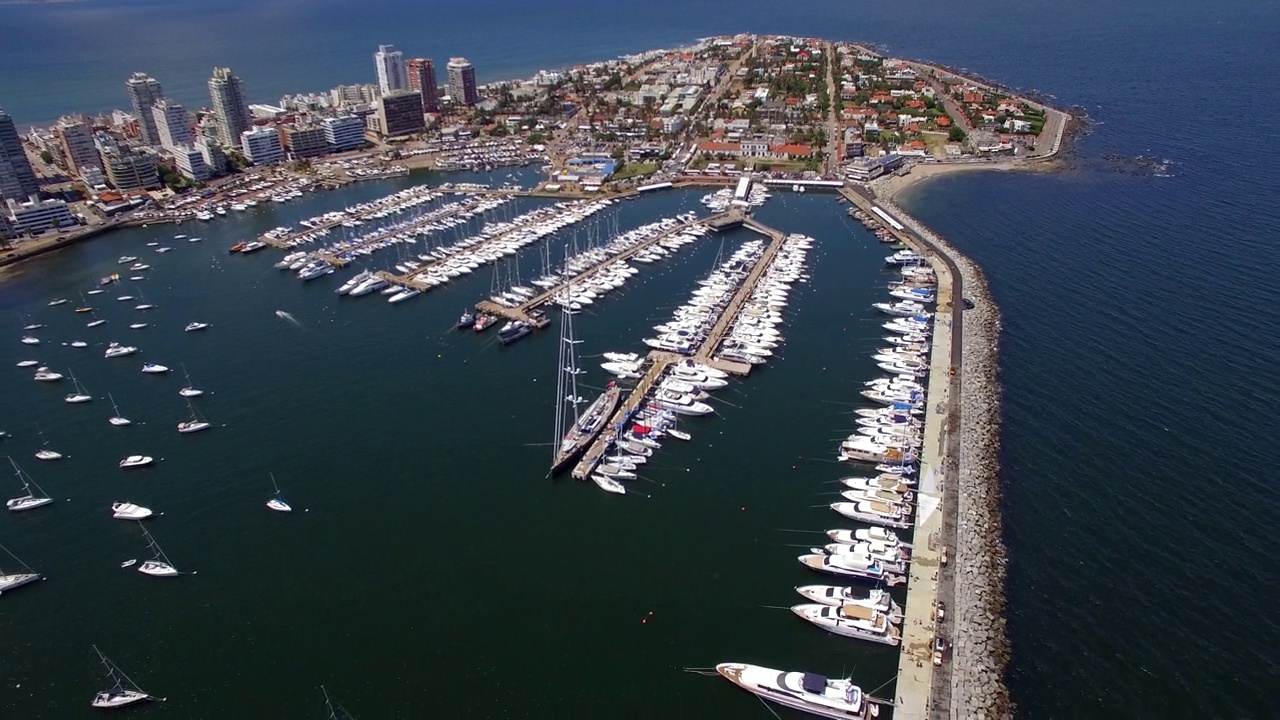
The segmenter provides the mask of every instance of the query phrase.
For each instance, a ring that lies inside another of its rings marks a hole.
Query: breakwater
[[[950,569],[954,595],[950,600],[953,648],[949,687],[934,686],[934,713],[946,717],[946,705],[950,705],[950,717],[1011,718],[1013,709],[1004,677],[1010,656],[1005,614],[1006,554],[1002,538],[998,460],[1000,421],[1000,395],[997,356],[1001,318],[980,268],[950,244],[890,201],[881,199],[877,202],[945,257],[958,273],[963,296],[954,302],[973,304],[961,313],[961,356],[958,369],[958,416],[950,419],[958,431],[947,434],[956,444],[947,455],[947,477],[955,479],[954,503],[944,503],[944,511],[956,513],[945,526],[944,542],[955,549]],[[949,702],[938,701],[949,694]]]

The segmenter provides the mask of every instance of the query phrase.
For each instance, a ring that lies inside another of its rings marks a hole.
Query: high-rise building
[[[161,185],[157,169],[156,157],[153,151],[138,151],[118,142],[104,133],[97,135],[97,144],[109,184],[118,190],[129,191],[156,188]]]
[[[421,94],[414,91],[404,90],[384,95],[379,102],[377,117],[381,134],[385,137],[393,137],[409,135],[425,129]]]
[[[159,144],[159,135],[151,111],[151,107],[164,96],[160,83],[143,72],[135,72],[126,82],[126,89],[130,99],[133,115],[137,119],[142,140],[147,144],[154,145]]]
[[[157,130],[161,147],[171,150],[179,146],[190,146],[194,140],[190,121],[186,110],[179,104],[171,100],[162,98],[153,105],[151,110],[155,126]]]
[[[455,104],[474,105],[479,102],[479,95],[477,87],[474,66],[464,57],[455,57],[450,59],[447,65],[448,84],[450,97]]]
[[[291,159],[296,160],[320,156],[328,153],[329,149],[323,128],[319,126],[309,125],[288,127],[283,130],[283,144]]]
[[[204,182],[210,179],[211,171],[200,148],[190,144],[181,144],[169,149],[177,169],[180,173],[188,178],[197,182]]]
[[[228,171],[228,162],[222,148],[213,138],[203,136],[195,142],[195,147],[201,154],[207,167],[212,175],[222,175]]]
[[[284,151],[278,131],[271,127],[260,127],[243,132],[241,136],[241,147],[245,158],[255,165],[268,165],[278,163],[285,159]]]
[[[395,50],[394,45],[380,45],[378,51],[374,55],[379,87],[381,94],[385,94],[408,89],[408,81],[402,52]]]
[[[325,118],[320,124],[325,136],[326,143],[333,152],[343,152],[360,148],[365,143],[364,132],[364,122],[360,117],[349,115],[332,118]]]
[[[94,139],[92,127],[82,117],[64,116],[58,120],[54,128],[54,134],[58,141],[61,157],[67,171],[82,176],[88,171],[90,175],[102,170],[100,157]]]
[[[220,143],[225,147],[240,149],[241,145],[241,135],[250,128],[250,116],[240,78],[232,74],[230,68],[215,68],[212,77],[208,82],[213,112],[218,124],[218,138]]]
[[[433,60],[429,58],[414,58],[407,62],[409,89],[422,93],[423,108],[425,112],[440,112],[438,89]]]
[[[0,108],[0,198],[9,198],[24,202],[28,197],[37,193],[38,184],[11,117]]]

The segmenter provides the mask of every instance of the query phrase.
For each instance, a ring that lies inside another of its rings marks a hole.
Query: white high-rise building
[[[169,99],[162,98],[153,105],[151,109],[152,114],[159,138],[159,144],[168,151],[180,146],[190,146],[194,139],[190,121],[188,115],[183,106]]]
[[[360,117],[348,115],[339,117],[323,119],[320,123],[327,144],[333,152],[342,152],[360,148],[365,143],[364,130],[364,122]]]
[[[378,50],[374,55],[380,93],[384,95],[394,91],[410,89],[403,54],[391,45],[380,45]]]
[[[200,148],[189,144],[175,146],[169,149],[176,167],[181,174],[197,182],[204,182],[210,179],[211,171]]]
[[[137,119],[142,140],[147,144],[152,145],[158,144],[160,140],[151,110],[154,103],[164,97],[160,83],[145,73],[135,72],[126,82],[126,87],[130,100],[133,116]]]
[[[239,148],[241,144],[241,136],[251,125],[248,107],[244,95],[240,78],[234,76],[229,68],[215,68],[213,75],[208,82],[213,112],[218,124],[218,140],[224,147]]]
[[[268,165],[278,163],[285,159],[285,155],[278,131],[274,128],[261,127],[243,132],[241,136],[241,147],[245,158],[255,165]]]

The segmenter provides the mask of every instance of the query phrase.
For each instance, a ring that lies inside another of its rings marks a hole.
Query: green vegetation
[[[50,151],[46,150],[42,150],[39,155],[42,162],[47,165],[52,163],[53,157]]]
[[[526,139],[526,143],[530,145],[545,144],[547,138],[542,132],[532,132]]]
[[[625,164],[615,171],[611,177],[614,180],[623,180],[631,178],[653,174],[659,169],[658,163],[635,163],[633,164]]]
[[[957,126],[952,126],[948,132],[948,140],[952,142],[963,142],[966,138],[966,134],[964,130]]]

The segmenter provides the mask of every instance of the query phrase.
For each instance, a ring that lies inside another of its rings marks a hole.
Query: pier
[[[926,258],[937,275],[937,300],[930,359],[930,369],[914,533],[914,547],[909,571],[897,682],[895,717],[908,718],[951,717],[953,654],[945,652],[936,665],[933,645],[936,636],[955,642],[954,566],[948,566],[955,543],[956,519],[955,477],[958,461],[960,374],[958,370],[962,349],[963,282],[953,260],[876,203],[874,194],[864,189],[843,188],[839,193],[878,223],[897,240]],[[937,618],[938,601],[943,601],[946,611],[942,620]]]
[[[373,215],[384,210],[404,198],[398,198],[393,194],[371,202],[369,207],[364,210],[354,214],[343,212],[343,217],[317,224],[283,236],[276,236],[265,234],[259,237],[262,242],[279,249],[287,249],[293,246],[290,244],[307,235],[329,229],[354,220],[363,221],[372,219]],[[437,191],[425,186],[418,186],[422,191],[423,196]]]
[[[690,356],[662,350],[652,350],[647,354],[648,369],[630,392],[626,395],[615,413],[572,471],[572,478],[579,480],[587,479],[606,452],[614,436],[647,399],[650,392],[670,366],[688,359],[740,376],[748,374],[752,366],[747,363],[712,359],[712,355],[743,305],[751,295],[760,277],[771,264],[786,237],[783,233],[734,211],[720,215],[738,215],[740,224],[768,237],[770,241],[698,349]]]

